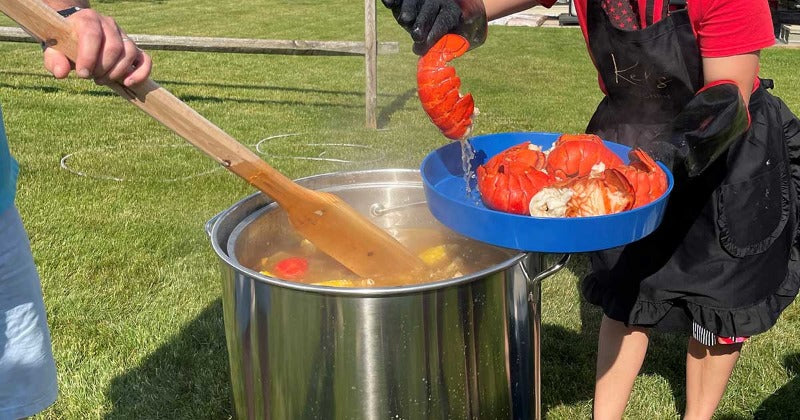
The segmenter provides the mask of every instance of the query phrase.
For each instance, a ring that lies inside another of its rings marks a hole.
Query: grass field
[[[60,398],[40,419],[225,419],[232,416],[217,264],[202,225],[211,217],[253,191],[247,184],[223,170],[158,124],[104,88],[83,80],[55,81],[42,70],[39,48],[30,44],[0,44],[0,96],[11,147],[21,166],[17,203],[27,227],[42,281],[59,373]],[[254,148],[263,139],[280,134],[299,133],[265,143],[265,159],[291,177],[370,167],[417,167],[423,156],[445,142],[422,112],[415,94],[415,60],[407,37],[379,2],[379,39],[401,43],[401,53],[379,57],[379,132],[364,128],[364,63],[360,58],[155,52],[153,78],[241,142]],[[473,93],[482,114],[476,124],[477,134],[504,131],[576,132],[583,130],[600,96],[595,75],[578,30],[492,27],[488,42],[456,62],[465,88]],[[363,3],[350,0],[253,0],[239,3],[202,0],[98,1],[95,7],[118,18],[130,33],[294,39],[359,40],[363,30]],[[575,286],[587,267],[580,255],[567,269],[544,285],[543,390],[548,419],[587,418],[590,411],[599,311],[582,301]],[[719,419],[800,418],[800,305],[796,302],[783,315],[774,329],[748,342],[718,414]],[[657,334],[627,410],[630,419],[675,419],[683,406],[684,337]],[[775,49],[762,53],[762,75],[776,79],[775,93],[800,112],[800,50]],[[298,161],[279,157],[321,152],[303,145],[319,139],[372,146],[360,159],[383,158],[377,163],[336,164]],[[81,175],[62,169],[58,163],[66,156],[67,167]]]

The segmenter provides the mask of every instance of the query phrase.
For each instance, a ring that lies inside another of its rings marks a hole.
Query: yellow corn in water
[[[342,279],[335,279],[337,280],[332,280],[314,283],[311,284],[315,285],[319,285],[333,287],[356,287],[352,280]]]
[[[427,249],[419,254],[419,258],[426,264],[429,266],[434,266],[438,265],[442,262],[447,258],[447,253],[445,245],[439,245]]]

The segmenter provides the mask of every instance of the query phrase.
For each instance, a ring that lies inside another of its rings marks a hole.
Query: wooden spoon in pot
[[[426,272],[425,264],[389,234],[375,225],[333,194],[311,190],[300,186],[274,169],[251,151],[149,78],[146,82],[130,88],[115,83],[109,87],[231,171],[271,197],[285,210],[293,227],[320,249],[360,276],[367,278],[394,277],[411,277]],[[0,0],[0,10],[32,34],[74,61],[77,55],[77,39],[68,22],[40,0]]]

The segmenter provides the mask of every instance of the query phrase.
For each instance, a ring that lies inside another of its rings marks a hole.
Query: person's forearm
[[[515,13],[536,6],[540,4],[538,0],[484,0],[487,17],[489,21]]]
[[[739,88],[745,103],[749,103],[754,81],[758,73],[760,51],[756,52],[726,57],[712,58],[702,58],[704,78],[704,83],[707,84],[720,80],[730,80],[736,83]]]
[[[45,3],[51,7],[56,10],[61,10],[66,9],[72,7],[79,7],[86,8],[90,7],[89,0],[44,0]]]

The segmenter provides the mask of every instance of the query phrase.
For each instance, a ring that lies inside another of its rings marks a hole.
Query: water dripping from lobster
[[[475,152],[468,138],[459,142],[461,147],[461,153],[463,177],[464,179],[467,197],[472,196],[473,192],[471,185],[472,181],[476,179],[476,171],[472,166],[472,162],[475,157]],[[481,199],[476,196],[474,198],[478,203]]]
[[[471,94],[462,95],[459,90],[461,82],[453,67],[447,65],[450,61],[464,54],[469,48],[469,42],[458,34],[446,34],[425,54],[418,60],[417,77],[418,94],[423,108],[431,120],[439,129],[446,138],[461,142],[462,165],[467,196],[472,194],[471,183],[476,177],[475,172],[471,165],[474,154],[469,139],[473,124],[473,117],[479,113],[474,104],[474,100]]]

